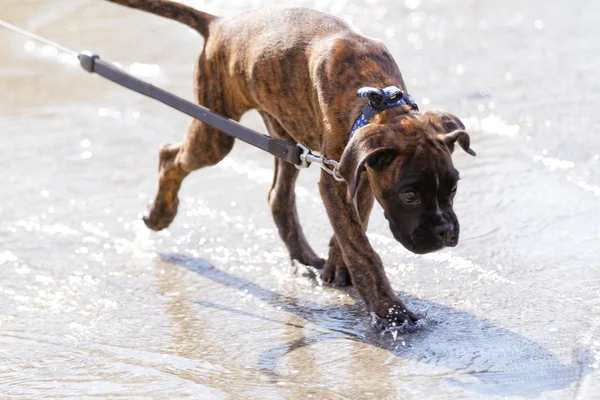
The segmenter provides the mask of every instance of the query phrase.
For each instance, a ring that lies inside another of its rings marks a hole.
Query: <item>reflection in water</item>
[[[566,366],[552,353],[530,340],[494,326],[484,319],[428,301],[412,299],[408,302],[415,310],[436,310],[436,317],[418,331],[393,336],[357,329],[353,325],[358,317],[357,312],[337,307],[328,307],[309,301],[302,301],[275,293],[244,279],[217,269],[206,260],[171,254],[161,256],[164,261],[182,266],[226,287],[250,294],[301,319],[300,323],[276,322],[292,333],[300,331],[300,337],[293,340],[293,335],[286,335],[287,341],[262,353],[258,363],[258,369],[267,374],[273,383],[282,379],[276,371],[281,358],[288,358],[294,352],[316,344],[341,340],[362,343],[386,350],[394,356],[415,362],[439,365],[455,373],[448,372],[440,376],[456,386],[484,394],[497,395],[524,395],[536,397],[548,390],[557,390],[579,381],[591,371],[587,366],[591,357],[587,350],[579,350],[575,358],[577,362]],[[363,361],[368,362],[368,358],[354,358],[350,368],[345,371],[347,382],[360,383],[361,365]],[[243,312],[207,301],[200,301],[201,306],[225,311],[233,317],[240,315],[265,320],[262,316],[249,312]],[[297,371],[309,376],[321,369],[312,365],[308,357]],[[328,331],[304,336],[305,327],[303,320]],[[382,387],[377,387],[379,398],[390,398],[390,393],[380,393]],[[387,365],[382,365],[380,371],[383,376],[392,376],[391,371],[384,371]],[[327,351],[327,345],[321,345],[320,349]],[[429,311],[426,319],[430,319],[433,312]],[[310,381],[318,382],[318,375]],[[439,315],[443,315],[443,320],[437,320]]]

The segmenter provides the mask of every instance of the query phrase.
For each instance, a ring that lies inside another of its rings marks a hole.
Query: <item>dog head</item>
[[[389,117],[383,113],[375,117],[371,123],[357,130],[345,149],[340,162],[339,171],[348,184],[350,197],[354,198],[361,179],[367,178],[377,200],[383,208],[393,235],[407,249],[418,254],[424,254],[449,246],[456,246],[459,238],[459,223],[452,207],[459,178],[458,171],[454,168],[451,157],[456,143],[473,157],[475,153],[470,147],[470,139],[461,121],[453,115],[438,111],[429,111],[424,113],[412,112]]]

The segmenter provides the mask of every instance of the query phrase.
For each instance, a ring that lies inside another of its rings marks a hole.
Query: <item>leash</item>
[[[95,73],[121,86],[156,100],[205,123],[210,126],[219,130],[224,133],[265,151],[294,165],[299,169],[308,168],[313,163],[320,164],[320,167],[337,181],[345,181],[339,174],[337,161],[327,159],[324,155],[314,155],[310,149],[302,144],[293,144],[261,134],[248,128],[203,106],[195,104],[129,74],[110,63],[101,59],[98,55],[88,52],[77,52],[4,21],[0,19],[0,26],[42,43],[49,45],[63,52],[77,57],[82,68],[90,73]]]

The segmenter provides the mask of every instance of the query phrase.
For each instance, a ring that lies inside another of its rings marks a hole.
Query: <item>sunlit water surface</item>
[[[301,267],[291,265],[271,218],[266,196],[272,177],[272,159],[264,153],[238,142],[232,154],[216,167],[193,174],[184,185],[179,217],[167,232],[150,233],[139,220],[156,186],[157,150],[161,143],[181,140],[189,118],[81,71],[73,58],[4,30],[0,32],[0,125],[2,148],[0,165],[0,397],[15,399],[48,398],[119,398],[164,399],[195,398],[435,399],[512,397],[541,398],[600,398],[600,278],[600,120],[596,108],[600,101],[600,3],[591,0],[567,1],[370,0],[362,2],[297,0],[289,3],[337,14],[368,35],[382,38],[399,63],[411,92],[423,108],[445,108],[459,115],[468,124],[477,158],[458,153],[454,159],[462,177],[456,204],[463,231],[459,247],[424,256],[413,256],[392,239],[379,206],[374,211],[369,233],[386,266],[388,276],[413,309],[426,317],[418,330],[377,333],[355,292],[324,287]],[[91,49],[135,74],[190,99],[193,61],[203,42],[196,33],[179,24],[95,0],[3,0],[0,17],[76,49]],[[314,167],[301,175],[297,190],[300,213],[309,241],[325,256],[331,231],[316,186],[318,171]],[[191,2],[200,8],[221,15],[231,15],[276,1]],[[256,113],[242,119],[247,126],[265,131]]]

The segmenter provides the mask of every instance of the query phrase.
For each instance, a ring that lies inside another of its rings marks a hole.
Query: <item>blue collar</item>
[[[349,142],[356,130],[368,124],[375,115],[387,109],[398,106],[407,105],[418,111],[418,106],[413,98],[409,94],[404,92],[395,86],[390,86],[383,89],[368,87],[364,87],[358,90],[357,94],[358,96],[369,100],[368,104],[362,109],[361,115],[357,118],[352,127],[348,140]]]

